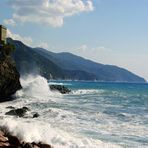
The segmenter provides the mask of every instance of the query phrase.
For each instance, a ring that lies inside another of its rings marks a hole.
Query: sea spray
[[[68,133],[56,128],[52,128],[48,123],[41,121],[32,120],[24,119],[26,120],[22,119],[16,118],[18,119],[10,118],[5,118],[4,120],[0,120],[0,125],[10,133],[13,135],[18,137],[20,139],[18,140],[29,142],[39,142],[41,141],[46,143],[51,144],[57,148],[99,148],[97,147],[104,148],[120,148],[120,146],[114,145],[110,143],[105,143],[99,140],[96,140],[90,139],[83,137],[76,137],[76,135],[71,135]]]
[[[23,88],[23,89],[16,92],[15,96],[18,98],[27,97],[29,99],[30,97],[32,101],[33,98],[37,99],[41,99],[38,101],[48,101],[48,100],[53,98],[54,96],[56,101],[56,98],[60,96],[61,97],[63,96],[60,93],[56,92],[52,92],[49,87],[48,81],[43,77],[39,75],[29,75],[27,76],[21,77],[21,84]]]

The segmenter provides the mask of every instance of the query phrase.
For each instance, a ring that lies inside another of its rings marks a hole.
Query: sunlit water
[[[112,148],[116,147],[131,148],[148,148],[148,84],[139,84],[117,83],[84,82],[76,81],[48,81],[40,76],[30,76],[20,79],[24,89],[19,91],[15,95],[17,99],[13,101],[0,104],[1,111],[0,112],[0,125],[4,125],[8,127],[10,131],[21,139],[29,142],[34,141],[42,141],[50,144],[57,148]],[[31,109],[26,118],[21,118],[6,116],[5,112],[11,110],[6,108],[8,106],[21,107],[26,106]],[[48,84],[58,84],[67,86],[73,91],[69,94],[63,96],[59,93],[50,91]],[[37,118],[31,118],[32,112],[37,112],[41,115]]]

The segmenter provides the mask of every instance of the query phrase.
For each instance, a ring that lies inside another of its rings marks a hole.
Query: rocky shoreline
[[[0,147],[5,148],[5,147],[12,148],[54,148],[51,145],[40,142],[36,143],[38,142],[28,142],[20,140],[19,137],[16,136],[9,132],[8,127],[4,125],[0,125]],[[28,111],[32,111],[27,107],[17,108],[12,107],[14,106],[9,106],[6,108],[10,109],[9,111],[5,113],[5,115],[14,116],[20,118],[26,118],[25,115]],[[28,117],[29,118],[35,118],[39,117],[39,114],[37,113],[33,113],[32,116]]]
[[[12,96],[17,91],[21,89],[22,89],[22,87],[20,83],[20,75],[16,68],[15,64],[11,57],[11,52],[12,48],[11,45],[4,45],[0,47],[0,102],[3,102],[8,101],[13,99]],[[5,148],[5,147],[12,148],[52,148],[52,146],[51,145],[40,142],[36,143],[37,142],[31,142],[31,143],[24,141],[20,140],[19,137],[16,136],[9,132],[8,128],[4,126],[0,125],[0,147]],[[18,108],[16,108],[12,106],[8,106],[7,108],[10,109],[9,111],[4,114],[8,116],[13,116],[21,118],[26,118],[26,117],[26,113],[30,111],[30,109],[26,107]],[[53,86],[49,86],[52,91],[57,91],[63,94],[69,93],[71,90],[63,86],[57,85],[51,85]],[[28,117],[27,118],[36,118],[40,116],[39,114],[35,112],[31,112],[30,116]],[[6,52],[7,50],[8,52],[8,53]]]
[[[33,142],[31,143],[19,140],[19,138],[10,134],[7,130],[6,128],[2,127],[0,127],[0,147],[3,148],[53,148],[51,145],[45,144],[41,142],[37,143]]]

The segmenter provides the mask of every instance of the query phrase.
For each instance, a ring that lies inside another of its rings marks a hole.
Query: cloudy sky
[[[147,66],[148,62],[148,0],[0,0],[0,24],[5,25],[8,29],[8,36],[22,41],[26,44],[33,47],[42,47],[55,52],[62,52],[64,51],[73,53],[84,57],[100,63],[117,65],[125,68],[143,77],[148,80],[148,70]]]

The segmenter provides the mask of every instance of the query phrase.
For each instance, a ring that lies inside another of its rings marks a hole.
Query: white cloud
[[[30,22],[42,24],[46,24],[55,27],[59,27],[63,25],[64,19],[66,17],[71,16],[77,14],[81,12],[86,12],[93,11],[93,5],[92,0],[8,0],[8,4],[13,8],[14,12],[11,20],[18,23]]]
[[[89,47],[88,45],[84,44],[79,47],[72,50],[74,53],[85,56],[86,57],[91,57],[89,56],[94,57],[99,57],[101,55],[107,54],[111,53],[112,50],[103,46],[93,47]]]
[[[7,32],[7,36],[15,40],[17,40],[21,41],[25,44],[30,46],[30,44],[31,46],[33,41],[31,37],[24,37],[18,34],[16,34],[12,33],[8,28]]]
[[[40,42],[36,44],[35,40],[34,42],[32,38],[28,36],[29,37],[23,36],[19,35],[21,34],[16,34],[12,32],[8,29],[7,32],[7,37],[9,37],[15,40],[18,40],[29,46],[34,47],[40,47],[46,49],[50,48],[49,47],[48,43],[46,42],[44,42],[40,41]]]
[[[4,22],[4,24],[14,26],[16,26],[16,22],[12,19],[5,19]]]
[[[42,42],[38,45],[36,46],[38,47],[42,47],[40,48],[48,49],[49,47],[48,43],[46,42]]]

